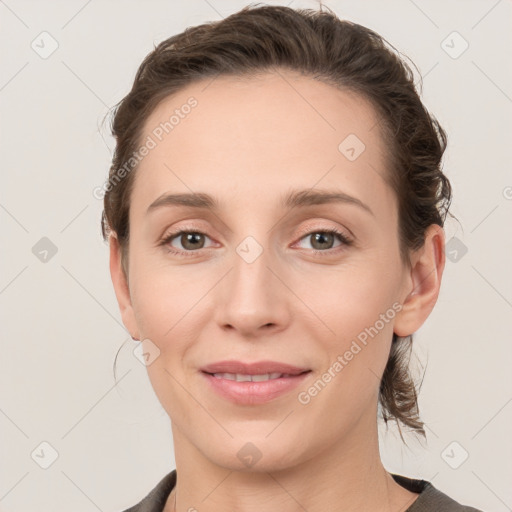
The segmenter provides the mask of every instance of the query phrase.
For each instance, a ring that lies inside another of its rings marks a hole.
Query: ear
[[[139,340],[139,333],[132,305],[128,283],[121,264],[121,249],[117,237],[114,232],[109,235],[110,257],[110,273],[121,314],[123,323],[129,332],[133,339]]]
[[[410,274],[407,278],[404,293],[406,297],[402,303],[403,307],[395,317],[394,331],[398,336],[405,337],[416,332],[428,317],[433,309],[439,294],[442,276],[445,264],[445,233],[441,226],[433,224],[426,230],[424,245],[412,254]]]

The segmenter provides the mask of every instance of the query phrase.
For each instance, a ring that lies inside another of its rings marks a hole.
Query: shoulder
[[[409,478],[401,475],[391,474],[394,480],[403,487],[413,492],[419,493],[418,497],[410,507],[404,512],[483,512],[481,510],[461,504],[440,491],[428,481]]]
[[[176,470],[173,470],[162,478],[154,488],[138,503],[122,512],[163,512],[166,501],[171,491],[174,487],[176,483]]]
[[[484,511],[469,506],[463,505],[448,496],[436,488],[428,481],[415,479],[395,474],[391,474],[394,480],[403,487],[420,495],[405,512],[482,512]],[[162,512],[169,494],[176,484],[176,470],[173,470],[162,478],[154,488],[138,503],[122,512]]]

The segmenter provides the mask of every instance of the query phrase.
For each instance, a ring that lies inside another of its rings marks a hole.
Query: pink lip
[[[207,365],[201,368],[201,371],[211,374],[216,373],[226,373],[251,374],[279,373],[292,375],[294,376],[310,370],[307,368],[302,368],[284,363],[272,361],[259,361],[251,363],[246,363],[234,360],[226,360]]]
[[[237,404],[244,405],[254,405],[266,403],[280,396],[298,386],[308,376],[310,372],[258,382],[239,382],[223,378],[219,378],[209,373],[201,372],[203,376],[207,379],[211,388],[221,396]],[[226,373],[241,373],[239,372],[223,372]]]
[[[222,361],[202,367],[201,371],[213,390],[221,396],[237,404],[244,405],[253,405],[266,403],[288,392],[299,385],[307,376],[309,369],[273,361],[260,361],[252,363],[246,363],[230,360],[232,361]],[[257,382],[240,382],[214,376],[214,374],[228,373],[248,375],[272,373],[280,373],[286,375],[280,378]]]

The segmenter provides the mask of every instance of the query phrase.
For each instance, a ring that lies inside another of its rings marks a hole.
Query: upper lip
[[[217,373],[227,373],[251,375],[257,374],[278,373],[293,375],[297,375],[310,370],[307,368],[303,368],[284,363],[273,361],[260,361],[249,363],[233,360],[226,360],[213,363],[202,367],[201,371],[212,374]]]

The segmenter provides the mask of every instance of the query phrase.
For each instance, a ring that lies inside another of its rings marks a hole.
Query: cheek
[[[396,310],[397,276],[392,272],[385,272],[385,264],[378,262],[362,262],[344,266],[327,274],[319,273],[307,281],[303,279],[299,289],[310,309],[316,313],[321,321],[312,317],[309,309],[304,328],[311,330],[311,337],[319,344],[326,355],[324,372],[331,371],[322,380],[330,390],[322,391],[322,398],[316,402],[318,407],[329,409],[342,404],[355,413],[369,404],[378,394],[379,382],[387,362],[393,333],[393,327]]]
[[[197,337],[201,312],[201,303],[197,303],[202,294],[201,290],[202,286],[172,278],[171,274],[163,269],[150,269],[140,273],[140,278],[134,283],[132,301],[135,315],[142,339],[148,339],[157,346],[158,356],[146,367],[151,384],[161,404],[171,418],[178,418],[186,424],[193,421],[193,417],[188,416],[190,412],[186,406],[188,396],[181,387],[185,384],[183,373],[183,365],[189,347],[194,345],[194,341]]]
[[[324,328],[326,333],[331,335],[331,339],[338,342],[343,346],[348,340],[355,339],[359,334],[363,339],[365,332],[377,323],[377,329],[385,334],[392,332],[392,325],[395,312],[392,306],[396,302],[398,289],[398,274],[387,271],[382,263],[363,261],[342,265],[334,270],[325,269],[309,274],[302,274],[292,279],[292,289],[307,307],[298,302],[296,306],[304,310],[305,318],[316,317],[316,324]],[[380,321],[384,317],[385,322]]]
[[[166,339],[171,336],[174,330],[179,327],[179,323],[186,317],[188,311],[192,310],[194,305],[204,293],[201,289],[206,288],[205,281],[198,275],[179,268],[172,269],[154,258],[141,258],[136,262],[134,257],[133,276],[131,291],[132,303],[137,323],[142,335],[156,341]]]
[[[147,265],[138,267],[138,272],[134,272],[135,277],[132,288],[132,302],[137,323],[142,339],[148,339],[157,346],[159,356],[147,369],[154,388],[162,403],[168,402],[169,408],[180,391],[178,382],[182,382],[184,374],[189,372],[192,367],[189,363],[192,355],[192,361],[199,360],[194,351],[198,340],[212,317],[213,285],[218,279],[217,274],[212,276],[210,271],[201,274],[196,270],[181,268],[171,269],[167,266]]]

